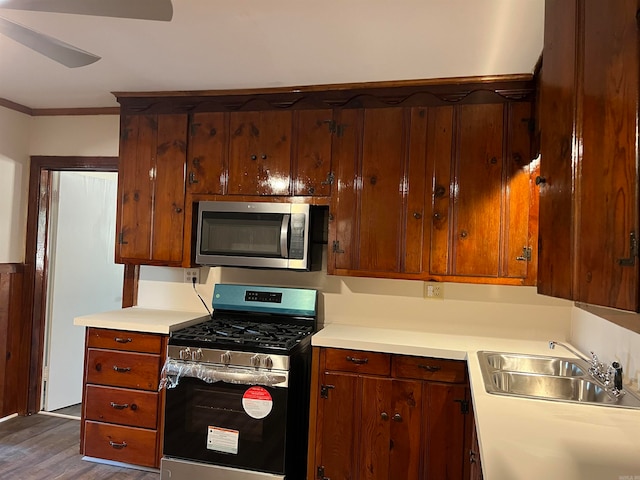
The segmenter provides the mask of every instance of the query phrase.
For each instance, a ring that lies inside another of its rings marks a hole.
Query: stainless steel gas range
[[[166,389],[165,422],[161,480],[203,479],[210,480],[249,480],[278,479],[297,480],[305,478],[308,428],[311,351],[310,341],[317,324],[317,291],[305,289],[218,284],[214,288],[212,317],[202,323],[174,332],[169,339],[168,358],[163,371],[163,385]]]

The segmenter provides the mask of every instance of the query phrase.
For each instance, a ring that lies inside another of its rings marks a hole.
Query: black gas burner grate
[[[291,350],[304,338],[313,333],[313,327],[309,325],[252,322],[243,320],[239,321],[220,319],[211,319],[204,322],[173,332],[170,342],[196,346],[219,347],[231,346],[258,347],[264,349]]]

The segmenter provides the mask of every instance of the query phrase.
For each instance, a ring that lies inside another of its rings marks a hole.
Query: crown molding
[[[38,116],[72,116],[95,115],[120,115],[120,107],[99,107],[77,108],[31,108],[17,103],[4,98],[0,98],[0,106],[12,110],[29,115],[33,117]]]

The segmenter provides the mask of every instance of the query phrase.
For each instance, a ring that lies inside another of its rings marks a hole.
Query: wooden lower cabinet
[[[161,453],[163,395],[157,391],[166,348],[166,336],[96,328],[88,328],[86,338],[85,367],[80,452],[86,456],[154,468],[159,468]]]
[[[467,454],[470,441],[469,391],[465,362],[458,361],[328,348],[314,348],[314,379],[312,390],[310,441],[307,480],[459,480],[469,475]]]

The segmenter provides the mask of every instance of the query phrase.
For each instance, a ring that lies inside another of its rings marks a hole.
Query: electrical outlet
[[[200,279],[200,269],[198,268],[185,268],[184,271],[184,282],[187,283],[199,283]]]
[[[437,282],[424,282],[424,299],[431,299],[444,300],[444,284]]]

